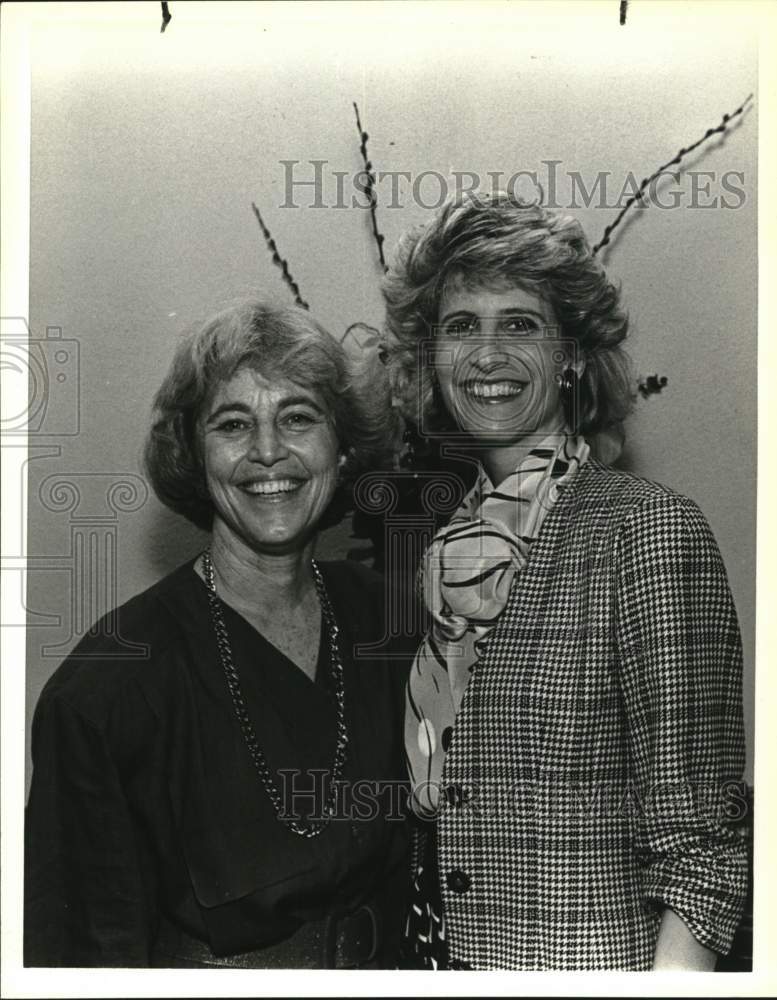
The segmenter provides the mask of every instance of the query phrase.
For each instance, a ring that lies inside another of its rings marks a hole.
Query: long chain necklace
[[[333,679],[337,711],[337,729],[336,744],[327,800],[323,811],[324,819],[302,820],[283,817],[284,804],[272,776],[243,699],[238,673],[234,663],[230,642],[223,615],[222,604],[217,594],[210,550],[206,549],[201,556],[212,620],[222,665],[234,708],[252,760],[277,816],[285,822],[293,833],[310,839],[321,834],[331,819],[336,807],[337,790],[347,752],[348,737],[345,719],[344,675],[337,637],[339,630],[318,565],[312,558],[311,564],[328,638],[331,671]]]

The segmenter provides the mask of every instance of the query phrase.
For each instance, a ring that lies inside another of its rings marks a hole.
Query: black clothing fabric
[[[407,834],[402,818],[404,769],[401,742],[405,669],[400,662],[354,656],[354,646],[382,639],[383,583],[377,574],[353,563],[320,564],[339,627],[349,742],[337,815],[318,838],[296,836],[277,817],[251,759],[229,695],[211,623],[205,586],[190,562],[101,621],[57,670],[42,692],[33,723],[33,777],[26,817],[25,884],[25,965],[149,967],[161,924],[204,943],[217,958],[262,949],[294,937],[306,923],[346,916],[367,902],[383,915],[383,935],[377,967],[393,966],[400,933],[407,871]],[[334,757],[336,708],[330,682],[328,641],[322,630],[315,683],[232,609],[224,605],[225,620],[248,711],[270,767],[290,809],[306,816],[324,798],[328,773]]]
[[[414,868],[407,915],[401,948],[401,968],[440,971],[445,971],[455,967],[450,964],[444,913],[441,895],[436,823],[428,821],[423,823],[419,820],[413,831],[416,841],[417,859]]]

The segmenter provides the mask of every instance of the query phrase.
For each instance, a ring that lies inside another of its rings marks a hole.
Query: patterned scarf
[[[558,434],[539,443],[496,490],[484,470],[448,525],[439,531],[425,554],[422,575],[424,599],[433,623],[415,658],[407,687],[405,727],[405,744],[413,794],[413,805],[420,816],[436,814],[444,760],[461,701],[480,653],[481,644],[504,610],[515,575],[525,566],[531,545],[559,495],[589,456],[589,447],[583,438],[569,435],[558,445]]]

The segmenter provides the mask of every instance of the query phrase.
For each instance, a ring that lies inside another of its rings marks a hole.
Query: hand
[[[680,917],[670,909],[666,909],[663,914],[657,942],[653,965],[653,970],[713,971],[717,957],[716,953],[700,944]]]

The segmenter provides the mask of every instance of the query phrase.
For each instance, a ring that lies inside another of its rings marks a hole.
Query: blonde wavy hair
[[[164,504],[206,531],[211,529],[214,508],[208,492],[198,433],[198,417],[220,384],[230,379],[240,367],[253,367],[267,377],[283,378],[318,392],[327,407],[345,463],[339,477],[345,489],[360,471],[389,464],[397,436],[397,415],[392,409],[388,379],[377,384],[372,370],[358,364],[334,338],[304,309],[294,306],[281,306],[259,299],[247,299],[219,313],[186,337],[178,346],[168,372],[155,398],[152,426],[145,445],[144,464],[155,493]]]
[[[552,306],[561,326],[561,336],[573,339],[586,363],[579,385],[577,430],[591,435],[621,423],[632,409],[635,394],[629,359],[621,346],[628,330],[628,318],[620,306],[619,293],[596,258],[577,220],[505,193],[472,193],[448,200],[430,222],[404,235],[382,285],[391,345],[389,357],[395,394],[407,419],[418,424],[422,416],[425,427],[450,428],[450,419],[436,393],[433,370],[420,366],[418,344],[432,335],[444,291],[456,282],[471,287],[501,287],[519,285],[543,296]]]

